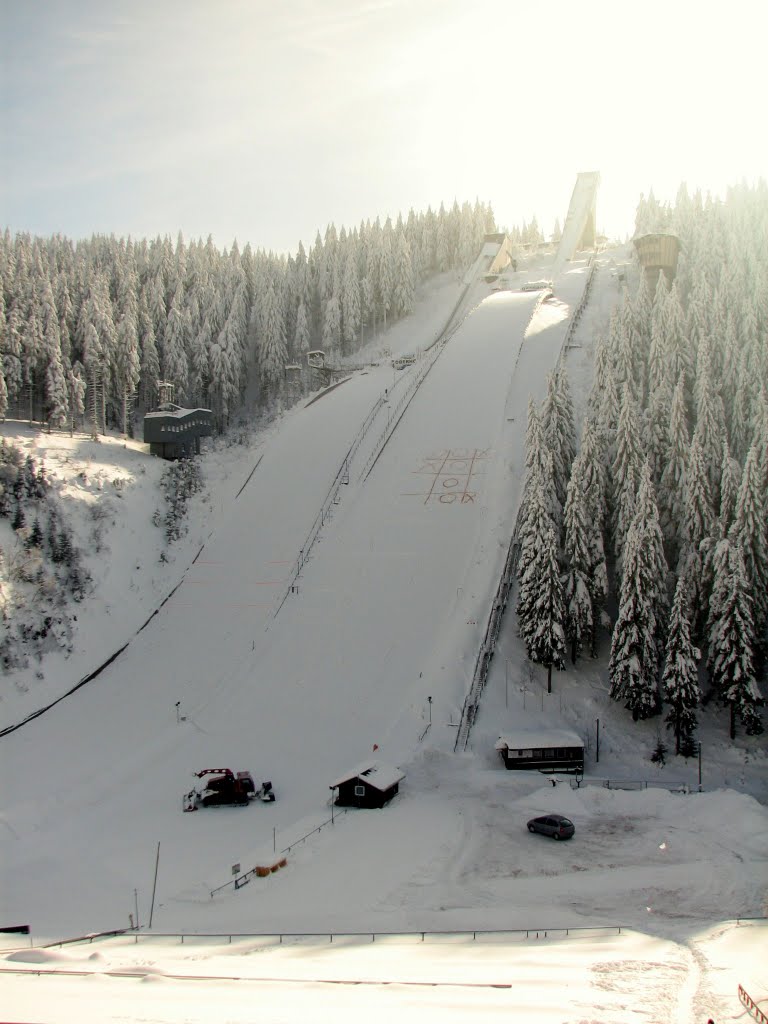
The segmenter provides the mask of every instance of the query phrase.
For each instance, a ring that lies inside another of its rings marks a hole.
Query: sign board
[[[233,876],[235,876],[239,874],[241,869],[241,865],[238,863],[232,865],[231,872]]]

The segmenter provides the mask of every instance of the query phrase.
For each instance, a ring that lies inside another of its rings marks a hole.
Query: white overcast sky
[[[0,0],[0,224],[11,229],[81,238],[97,232],[138,237],[183,234],[289,252],[331,222],[349,227],[363,220],[478,198],[491,201],[501,226],[511,226],[536,215],[547,233],[564,217],[577,171],[601,171],[597,226],[616,236],[631,233],[638,196],[652,187],[659,198],[673,198],[681,180],[717,194],[743,178],[753,184],[768,168],[765,59],[768,13],[766,0],[621,2],[616,0],[492,0],[125,0]]]

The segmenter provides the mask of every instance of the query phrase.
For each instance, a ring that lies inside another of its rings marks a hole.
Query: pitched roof
[[[329,788],[334,789],[346,782],[357,778],[376,789],[382,792],[386,791],[405,777],[405,773],[398,768],[383,763],[379,761],[371,761],[362,763],[332,783]]]
[[[515,730],[500,736],[495,745],[495,749],[502,750],[506,748],[515,749],[548,748],[557,747],[584,747],[584,740],[576,733],[568,729],[548,728],[538,728],[529,730]]]

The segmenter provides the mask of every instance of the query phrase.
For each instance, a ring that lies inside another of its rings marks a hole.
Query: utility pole
[[[599,750],[600,728],[600,722],[599,717],[596,721],[596,763],[599,763]]]

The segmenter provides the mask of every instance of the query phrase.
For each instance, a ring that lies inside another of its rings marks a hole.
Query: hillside
[[[216,442],[201,457],[204,490],[189,501],[186,535],[168,547],[152,521],[162,466],[131,441],[38,434],[6,422],[2,433],[43,461],[87,551],[97,504],[106,508],[101,549],[88,555],[94,594],[79,605],[70,656],[55,653],[15,673],[2,701],[3,725],[14,725],[66,692],[126,643],[125,650],[103,673],[39,717],[2,738],[3,765],[25,782],[6,793],[2,810],[3,918],[29,921],[36,939],[125,926],[136,907],[146,931],[156,847],[161,849],[153,932],[447,931],[623,925],[639,933],[627,941],[628,960],[668,963],[648,998],[662,1019],[685,1021],[729,1003],[713,964],[734,980],[733,952],[709,931],[736,917],[764,917],[768,830],[765,738],[745,737],[730,745],[720,709],[702,712],[703,795],[674,792],[698,787],[698,764],[678,758],[663,768],[650,764],[659,722],[636,723],[607,696],[605,648],[600,659],[556,675],[553,695],[545,694],[545,669],[527,666],[510,606],[467,751],[454,754],[455,731],[520,501],[525,461],[525,409],[529,394],[541,401],[588,274],[587,259],[574,261],[553,281],[554,298],[474,284],[460,326],[432,349],[458,294],[455,281],[435,290],[387,339],[390,351],[416,351],[420,358],[404,372],[374,362],[310,405],[301,404],[231,446]],[[613,780],[612,788],[519,778],[504,771],[492,744],[513,723],[575,726],[589,746],[589,781]],[[385,812],[350,813],[297,846],[291,845],[329,819],[329,783],[375,751],[406,771],[401,794]],[[564,357],[577,406],[587,403],[596,337],[605,332],[620,294],[615,269],[629,260],[625,250],[598,255],[590,300]],[[215,764],[250,769],[276,786],[276,804],[184,815],[180,805],[192,771]],[[209,891],[229,880],[231,864],[247,865],[290,847],[287,867],[272,878],[211,898]],[[573,842],[532,846],[524,821],[554,804],[578,825]],[[622,960],[621,941],[600,942],[590,952],[593,974],[576,995],[588,1013],[601,986],[598,966],[608,957]],[[361,439],[336,503],[327,499],[332,482],[381,396],[386,397]],[[557,1003],[567,997],[562,983],[534,1020],[559,1020]],[[603,1009],[605,1020],[632,1019],[617,999]],[[749,943],[738,949],[744,971],[760,971]],[[305,552],[317,514],[327,508],[317,542]],[[530,265],[514,282],[540,278],[547,267]],[[638,975],[615,968],[637,999]],[[639,793],[614,787],[629,781],[652,784]],[[597,718],[602,726],[599,763],[592,743]]]

